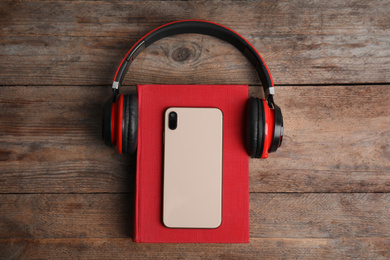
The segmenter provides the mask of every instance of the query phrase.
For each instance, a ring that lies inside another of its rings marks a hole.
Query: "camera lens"
[[[170,112],[169,114],[168,125],[171,130],[175,130],[177,127],[177,113],[175,112]]]

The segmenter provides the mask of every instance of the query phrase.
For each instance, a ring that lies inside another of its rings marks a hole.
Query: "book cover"
[[[165,243],[245,243],[249,242],[249,196],[248,173],[248,156],[245,149],[245,107],[248,97],[248,86],[244,85],[138,85],[139,111],[139,127],[137,159],[134,230],[133,238],[134,242]],[[223,168],[222,223],[217,229],[182,229],[165,227],[162,222],[163,141],[163,127],[164,111],[170,107],[215,107],[221,109],[223,113]]]

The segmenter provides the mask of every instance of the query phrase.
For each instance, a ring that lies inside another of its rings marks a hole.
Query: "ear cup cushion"
[[[246,141],[247,151],[249,155],[253,158],[255,156],[257,149],[258,129],[257,124],[258,126],[258,105],[256,99],[252,97],[248,100],[247,105],[247,136]]]
[[[127,154],[128,146],[128,131],[129,125],[128,127],[129,121],[129,114],[130,116],[129,110],[128,99],[128,95],[124,95],[123,100],[123,105],[122,128],[122,153]]]
[[[248,112],[247,110],[248,115],[247,122],[247,136],[246,140],[247,150],[248,154],[253,158],[257,158],[261,157],[263,151],[264,141],[264,128],[265,124],[264,120],[264,110],[262,102],[260,99],[251,97],[248,101],[247,106]]]
[[[138,98],[134,95],[125,95],[124,98],[123,112],[122,135],[122,153],[129,154],[133,154],[137,148],[138,134]]]
[[[274,105],[274,133],[270,149],[269,151],[271,152],[275,152],[281,146],[283,137],[283,119],[280,107],[275,104]]]
[[[129,153],[133,153],[136,151],[138,140],[138,118],[139,114],[138,107],[138,99],[136,95],[130,95],[129,99],[130,109],[129,108],[130,114],[129,122],[128,135],[128,143]]]
[[[258,125],[257,123],[258,130],[257,149],[256,153],[255,158],[261,158],[261,157],[263,153],[265,137],[265,115],[264,106],[262,100],[257,98],[258,108]]]

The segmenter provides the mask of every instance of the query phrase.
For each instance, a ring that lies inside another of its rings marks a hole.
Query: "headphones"
[[[245,55],[255,67],[261,81],[265,95],[265,99],[261,99],[253,97],[249,98],[247,104],[247,112],[246,146],[248,154],[253,158],[267,158],[269,152],[274,152],[281,146],[283,135],[283,120],[281,110],[274,102],[273,97],[275,93],[272,77],[266,65],[260,55],[250,43],[241,36],[232,30],[224,26],[212,22],[200,20],[186,20],[168,23],[153,30],[138,40],[128,52],[120,64],[115,75],[112,87],[113,91],[113,96],[105,103],[103,114],[103,139],[106,145],[110,146],[115,145],[119,153],[130,154],[134,153],[137,147],[138,133],[138,100],[136,95],[128,94],[119,94],[119,88],[124,78],[126,73],[135,57],[147,47],[156,41],[177,34],[192,33],[213,36],[230,43]]]

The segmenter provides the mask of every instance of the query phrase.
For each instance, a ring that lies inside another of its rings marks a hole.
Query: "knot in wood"
[[[177,62],[183,62],[190,58],[191,54],[191,50],[188,48],[184,46],[182,46],[176,49],[172,52],[172,59]]]
[[[202,47],[197,44],[198,43],[192,42],[182,42],[172,48],[169,52],[169,60],[173,61],[172,62],[172,65],[177,67],[181,67],[184,65],[189,66],[193,66],[199,63],[202,51]]]

